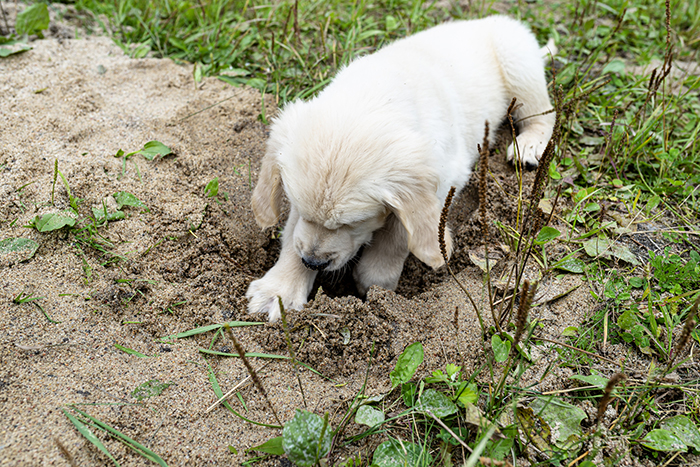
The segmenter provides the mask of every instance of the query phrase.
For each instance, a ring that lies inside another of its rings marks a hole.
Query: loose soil
[[[213,323],[261,320],[247,314],[245,292],[249,283],[273,265],[280,249],[276,230],[260,231],[249,206],[268,130],[259,118],[262,98],[252,89],[234,88],[210,77],[195,85],[191,67],[163,59],[130,59],[107,38],[68,39],[55,37],[31,43],[34,50],[0,60],[0,239],[23,236],[39,243],[35,257],[21,262],[6,260],[0,265],[0,455],[2,465],[68,465],[56,442],[64,446],[78,465],[105,465],[109,460],[81,436],[60,410],[72,403],[159,453],[171,465],[237,465],[251,456],[243,451],[281,432],[248,424],[222,407],[204,413],[217,400],[209,380],[212,371],[225,393],[248,375],[240,359],[205,355],[199,349],[234,352],[230,339],[213,333],[161,342],[159,338]],[[367,392],[372,396],[390,391],[389,374],[404,347],[420,340],[426,351],[421,376],[454,362],[473,372],[485,362],[479,323],[463,292],[445,271],[433,272],[411,256],[396,292],[372,288],[365,300],[355,296],[348,278],[325,279],[307,309],[289,313],[291,338],[300,359],[324,376],[302,368],[300,375],[309,411],[328,413],[336,426],[368,373]],[[75,197],[81,198],[80,215],[88,218],[93,207],[117,208],[112,194],[126,190],[147,204],[148,210],[124,207],[127,217],[99,230],[123,261],[81,244],[65,229],[44,234],[25,227],[38,215],[68,208],[69,196],[60,179],[53,188],[55,161]],[[579,324],[595,306],[579,276],[545,277],[533,316],[542,322],[541,334],[557,339],[565,327]],[[482,241],[472,185],[454,202],[449,221],[457,242],[451,265],[475,299],[482,298],[482,273],[468,258]],[[289,362],[253,360],[281,420],[289,420],[305,404]],[[503,157],[506,138],[493,153],[489,217],[510,224],[515,218],[516,173]],[[232,329],[248,352],[289,354],[281,324],[264,324]],[[254,386],[245,386],[230,404],[250,419],[274,424],[273,415]],[[124,163],[117,151],[134,152],[153,139],[173,148],[174,154],[149,161],[137,154]],[[149,380],[172,383],[162,394],[137,402],[131,392]],[[122,466],[152,465],[116,442],[105,441]],[[542,390],[567,388],[569,369],[551,371],[538,387]],[[545,347],[526,379],[538,382],[551,357]],[[218,176],[221,194],[215,199],[206,197],[205,185]],[[365,458],[382,438],[372,437],[359,447]],[[12,303],[19,293],[42,298],[34,303]],[[116,345],[135,350],[148,357],[127,354]],[[261,465],[289,465],[275,458]],[[58,323],[48,322],[37,303]],[[548,300],[577,286],[561,299]],[[498,247],[498,235],[493,231],[493,249]]]

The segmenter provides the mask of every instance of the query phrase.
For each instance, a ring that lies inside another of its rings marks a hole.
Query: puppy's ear
[[[391,198],[389,202],[395,213],[402,223],[408,234],[408,248],[417,258],[434,269],[441,267],[444,263],[439,244],[438,229],[442,207],[436,193],[427,187],[416,190],[409,194],[403,193]],[[452,240],[450,230],[446,228],[444,237],[448,258],[452,251]]]
[[[273,118],[265,156],[263,158],[260,173],[252,198],[252,207],[258,224],[264,228],[275,225],[278,220],[283,193],[283,189],[280,165],[280,159],[282,154],[288,151],[297,132],[297,127],[303,120],[302,112],[306,104],[302,101],[295,101],[286,105],[279,115]]]
[[[269,151],[263,158],[259,177],[252,196],[252,208],[257,222],[262,228],[266,228],[275,225],[278,220],[283,191],[280,171],[276,156]]]

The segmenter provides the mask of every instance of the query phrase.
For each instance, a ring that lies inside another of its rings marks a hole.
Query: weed
[[[41,310],[48,322],[55,324],[61,323],[52,319],[43,307],[38,301],[44,299],[44,297],[34,297],[28,294],[25,294],[23,291],[13,298],[13,303],[20,305],[27,303],[32,303]]]

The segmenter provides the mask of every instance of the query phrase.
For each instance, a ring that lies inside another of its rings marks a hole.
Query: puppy
[[[258,181],[252,196],[252,207],[258,224],[264,228],[277,224],[283,195],[288,198],[291,208],[282,236],[282,249],[277,263],[261,278],[252,282],[247,292],[250,313],[267,313],[271,322],[280,318],[279,296],[286,309],[300,309],[306,302],[318,271],[339,271],[365,246],[352,274],[362,295],[373,285],[395,290],[409,251],[433,269],[444,265],[438,242],[438,226],[443,202],[451,186],[461,189],[466,185],[478,156],[477,144],[482,140],[485,120],[497,125],[502,120],[513,97],[521,104],[513,116],[518,122],[519,135],[507,152],[510,161],[516,153],[523,164],[535,167],[552,134],[555,117],[549,100],[544,72],[544,57],[550,53],[539,47],[533,35],[523,24],[501,15],[478,20],[446,23],[398,41],[347,65],[317,97],[307,102],[297,101],[288,104],[273,122]],[[449,253],[453,242],[448,230],[444,236]]]

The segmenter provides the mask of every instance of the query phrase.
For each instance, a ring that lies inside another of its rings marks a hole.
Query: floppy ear
[[[305,107],[305,103],[299,100],[287,104],[277,117],[273,118],[265,156],[263,158],[259,177],[252,196],[252,206],[257,222],[263,229],[275,225],[278,220],[283,193],[282,180],[280,166],[280,157],[282,153],[288,150],[297,131],[298,124],[303,121],[302,112]]]
[[[262,228],[266,228],[275,225],[278,220],[283,191],[280,170],[278,165],[276,156],[269,151],[263,158],[259,177],[252,196],[252,208],[257,222]]]
[[[413,190],[412,194],[400,193],[388,202],[408,233],[408,248],[418,259],[435,269],[439,268],[445,263],[440,250],[438,229],[442,208],[439,199],[433,190],[425,186]],[[452,240],[450,230],[446,227],[444,238],[448,257],[452,254]]]

